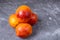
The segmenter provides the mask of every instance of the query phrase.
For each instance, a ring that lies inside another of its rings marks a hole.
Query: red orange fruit
[[[25,38],[31,35],[32,33],[32,26],[30,24],[26,23],[19,23],[21,24],[17,25],[16,30],[16,34],[18,37]]]
[[[9,17],[9,24],[12,25],[10,26],[14,28],[19,22],[19,19],[18,19],[16,14],[11,14]]]
[[[21,5],[23,6],[19,6],[16,10],[16,13],[18,17],[18,19],[19,17],[21,21],[19,22],[28,22],[28,21],[30,18],[32,14],[32,13],[31,9],[27,6],[25,5]]]
[[[33,25],[37,22],[38,18],[37,20],[37,15],[33,13],[32,14],[32,15],[29,21],[28,22],[29,24]]]

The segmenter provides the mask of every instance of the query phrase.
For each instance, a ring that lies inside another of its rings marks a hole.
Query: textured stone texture
[[[0,40],[60,40],[60,0],[0,0]],[[8,18],[10,14],[14,13],[17,7],[21,5],[23,5],[24,4],[30,6],[33,12],[34,11],[38,16],[38,20],[37,24],[33,26],[33,34],[29,37],[25,39],[24,39],[17,37],[16,37],[14,29],[10,27],[9,23],[8,22]]]

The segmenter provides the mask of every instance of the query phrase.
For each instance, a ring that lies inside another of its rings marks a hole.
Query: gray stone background
[[[60,40],[60,0],[0,0],[0,40]],[[9,23],[8,22],[8,18],[10,14],[15,13],[16,8],[21,5],[23,5],[24,4],[30,6],[33,12],[35,12],[38,16],[38,21],[33,27],[33,34],[29,37],[25,39],[24,39],[17,37],[16,37],[14,29],[10,27]]]

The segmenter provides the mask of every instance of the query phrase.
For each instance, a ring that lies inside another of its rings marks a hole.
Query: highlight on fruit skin
[[[32,25],[36,24],[36,23],[38,19],[37,15],[34,13],[32,13],[32,15],[29,21],[27,22]]]
[[[28,21],[30,18],[32,14],[32,12],[29,6],[25,5],[23,5],[19,6],[16,10],[16,13],[18,17],[18,19],[19,17],[21,21],[19,22],[28,22]]]
[[[26,11],[24,11],[22,12],[21,10],[22,13],[17,14],[17,18],[18,17],[20,21],[18,22],[22,23],[26,23],[25,22],[27,23],[30,19],[31,15],[30,13],[26,13]]]
[[[9,20],[8,21],[11,26],[11,27],[15,28],[15,26],[19,23],[19,19],[18,19],[16,14],[12,14],[9,16]]]
[[[15,30],[16,32],[16,36],[23,38],[26,38],[32,34],[32,26],[30,24],[26,23],[21,23],[17,25]]]

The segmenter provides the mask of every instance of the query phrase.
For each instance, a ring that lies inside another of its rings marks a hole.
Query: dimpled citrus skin
[[[32,33],[32,26],[30,24],[26,23],[21,23],[17,25],[16,30],[16,36],[23,38],[25,38],[31,35]]]
[[[34,25],[37,21],[38,19],[36,14],[32,13],[32,15],[29,21],[28,22],[29,24]]]
[[[32,13],[31,9],[27,6],[26,5],[22,5],[20,6],[16,9],[16,13],[18,17],[18,19],[19,17],[21,21],[19,22],[28,22],[28,21],[30,18]]]
[[[19,23],[19,19],[18,19],[16,14],[11,14],[9,17],[9,23],[11,26],[11,27],[15,28],[15,26]]]

